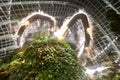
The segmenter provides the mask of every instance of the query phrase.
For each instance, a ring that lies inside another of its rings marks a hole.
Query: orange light
[[[49,30],[52,32],[54,32],[54,27],[53,27]]]
[[[16,35],[16,38],[19,38],[19,35]]]
[[[88,50],[88,47],[85,47],[86,50]]]
[[[65,34],[68,29],[68,27],[66,26],[62,26],[58,31],[53,34],[59,39],[57,40],[63,41],[65,38]]]
[[[87,57],[91,59],[91,56],[89,47],[85,47],[85,49],[87,52]]]
[[[23,24],[26,26],[27,26],[31,23],[28,21],[27,21]]]
[[[55,32],[54,34],[58,39],[60,41],[64,40],[64,36],[62,35],[60,31]]]
[[[63,41],[64,39],[64,35],[63,37],[62,35],[58,37],[59,42],[60,41]]]
[[[93,39],[92,34],[92,29],[91,28],[87,28],[87,31],[90,36],[91,39]]]

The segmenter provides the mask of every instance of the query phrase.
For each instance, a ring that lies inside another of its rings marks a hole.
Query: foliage
[[[43,34],[42,33],[39,37],[35,37],[33,42],[28,48],[21,50],[23,51],[16,52],[16,51],[7,55],[0,63],[0,78],[3,80],[82,80],[84,75],[83,72],[84,70],[80,63],[80,61],[76,58],[75,53],[70,47],[68,43],[64,42],[64,43],[59,42],[55,37]]]
[[[102,58],[98,58],[102,60],[101,64],[104,66],[109,67],[108,69],[104,71],[106,73],[104,74],[100,77],[98,75],[98,80],[102,78],[102,80],[120,80],[120,69],[119,64],[120,60],[119,57],[118,57],[116,52],[111,51],[110,53],[110,51],[107,53],[105,54],[109,57],[109,61],[107,58],[106,60],[104,55],[102,56],[100,57]]]
[[[107,76],[106,74],[104,78],[107,80],[120,80],[120,72],[119,63],[120,59],[118,62],[114,62],[116,57],[115,58],[116,54],[116,53],[111,51],[110,53],[109,51],[109,54],[107,52],[108,57],[109,55],[110,60],[111,61],[105,61],[104,60],[103,65],[110,66],[111,66],[111,68],[107,70]],[[108,10],[106,13],[106,17],[109,22],[110,28],[114,33],[118,35],[118,39],[120,42],[120,15],[115,12],[117,11],[115,11],[111,9],[112,10]]]

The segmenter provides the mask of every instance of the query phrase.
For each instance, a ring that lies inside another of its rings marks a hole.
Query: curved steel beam
[[[63,37],[61,36],[65,36],[67,33],[70,27],[72,27],[78,19],[81,19],[84,29],[83,32],[84,30],[84,36],[83,39],[84,37],[83,41],[84,39],[83,45],[81,49],[79,49],[78,56],[79,58],[81,56],[84,51],[86,51],[89,55],[88,50],[85,49],[89,49],[88,48],[90,44],[90,40],[92,39],[90,33],[88,31],[90,27],[89,24],[88,19],[86,14],[81,12],[77,12],[79,13],[76,13],[70,18],[66,20],[65,21],[60,29],[61,30],[57,30],[59,31],[55,33],[55,36],[57,36],[61,38]],[[76,44],[73,44],[71,43],[69,44],[76,48]]]
[[[87,31],[87,27],[88,29],[90,27],[88,21],[88,19],[86,15],[82,13],[78,13],[80,14],[75,15],[70,21],[68,24],[68,27],[70,27],[75,23],[77,19],[81,19],[84,27],[85,33],[85,37],[86,41],[85,42],[85,46],[88,46],[90,41],[90,36]]]
[[[31,23],[38,19],[40,19],[44,20],[49,21],[51,26],[50,25],[51,30],[54,26],[54,21],[49,18],[49,17],[38,14],[35,15],[31,17],[26,21],[29,21]],[[22,26],[21,26],[18,32],[18,34],[21,38],[21,36],[26,28],[28,28],[24,25]],[[52,34],[52,31],[51,32]]]
[[[29,21],[29,23],[31,23],[38,19],[45,20],[49,22],[50,22],[50,33],[51,33],[55,32],[53,31],[55,26],[55,20],[51,18],[51,16],[46,15],[42,13],[42,14],[38,12],[39,13],[33,13],[33,15],[29,17],[27,17],[24,21],[20,21],[22,22],[18,25],[19,27],[19,28],[16,34],[15,34],[17,37],[17,45],[20,46],[21,41],[21,37],[26,28],[31,24],[25,25],[23,24],[27,21]]]

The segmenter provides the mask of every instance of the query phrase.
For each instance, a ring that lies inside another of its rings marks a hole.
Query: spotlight
[[[30,21],[26,21],[24,24],[24,26],[28,26],[30,23]]]
[[[93,41],[92,30],[91,28],[87,28],[87,32],[90,36],[90,37]]]

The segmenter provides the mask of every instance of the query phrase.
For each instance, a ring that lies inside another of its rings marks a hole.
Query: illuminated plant
[[[16,79],[19,80],[83,80],[83,70],[84,70],[80,63],[80,62],[77,58],[74,51],[70,48],[69,44],[65,42],[59,42],[55,37],[42,34],[40,37],[36,37],[34,40],[34,41],[26,50],[6,56],[6,58],[1,61],[0,65],[2,65],[0,68],[0,73],[5,72],[6,72],[5,76],[3,73],[3,80],[4,78],[7,80],[7,79],[12,80]],[[9,61],[7,61],[7,58],[9,58]]]

